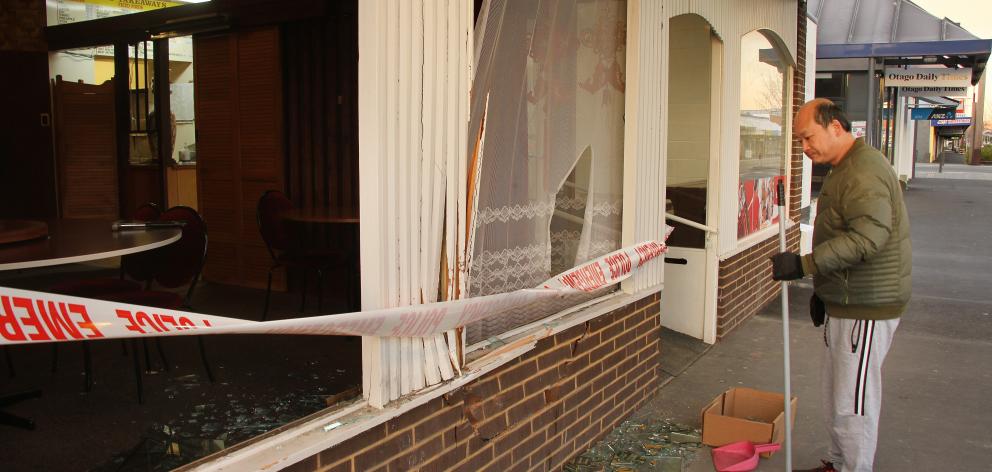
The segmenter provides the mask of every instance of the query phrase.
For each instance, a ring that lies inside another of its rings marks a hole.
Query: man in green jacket
[[[873,467],[881,402],[881,367],[911,293],[911,248],[908,216],[898,178],[888,161],[882,154],[850,134],[850,123],[840,108],[829,100],[817,99],[805,104],[796,115],[794,126],[796,136],[802,143],[804,153],[816,164],[831,164],[832,169],[825,179],[818,199],[812,253],[802,256],[789,252],[773,256],[773,279],[790,280],[812,275],[815,293],[810,304],[814,320],[825,311],[826,324],[824,336],[826,347],[822,371],[824,410],[831,440],[827,459],[815,471],[869,472]]]

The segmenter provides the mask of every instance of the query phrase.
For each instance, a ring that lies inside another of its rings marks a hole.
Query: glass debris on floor
[[[119,453],[106,463],[91,470],[99,472],[119,471],[130,472],[154,472],[171,470],[326,408],[328,398],[335,398],[341,395],[328,395],[324,387],[314,387],[305,392],[284,394],[267,393],[227,393],[222,399],[212,398],[203,403],[195,403],[167,422],[153,424],[138,440],[132,449]],[[201,382],[196,375],[177,377],[166,390],[170,399],[180,391],[196,386]]]
[[[628,420],[612,431],[601,441],[563,467],[566,472],[645,472],[649,471],[666,472],[682,472],[687,464],[693,460],[697,451],[701,446],[701,431],[669,420],[659,420],[644,422]]]

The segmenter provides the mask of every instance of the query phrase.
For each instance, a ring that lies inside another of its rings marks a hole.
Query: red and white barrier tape
[[[313,317],[262,322],[84,298],[41,292],[0,287],[0,345],[83,340],[202,334],[304,334],[421,337],[431,336],[477,321],[502,314],[539,300],[598,290],[628,278],[643,264],[662,255],[668,249],[662,241],[648,241],[615,251],[551,278],[536,288],[467,299],[419,305]]]

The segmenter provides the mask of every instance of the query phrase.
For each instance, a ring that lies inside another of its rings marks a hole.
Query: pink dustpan
[[[781,445],[777,443],[755,445],[749,441],[740,441],[716,448],[712,450],[713,463],[717,472],[741,472],[754,470],[758,465],[760,453],[771,452],[779,450]]]

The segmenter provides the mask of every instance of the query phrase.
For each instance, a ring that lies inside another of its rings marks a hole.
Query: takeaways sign
[[[885,87],[923,87],[927,88],[942,87],[953,87],[957,88],[969,86],[972,78],[972,68],[955,69],[914,67],[906,68],[890,67],[885,69]]]

